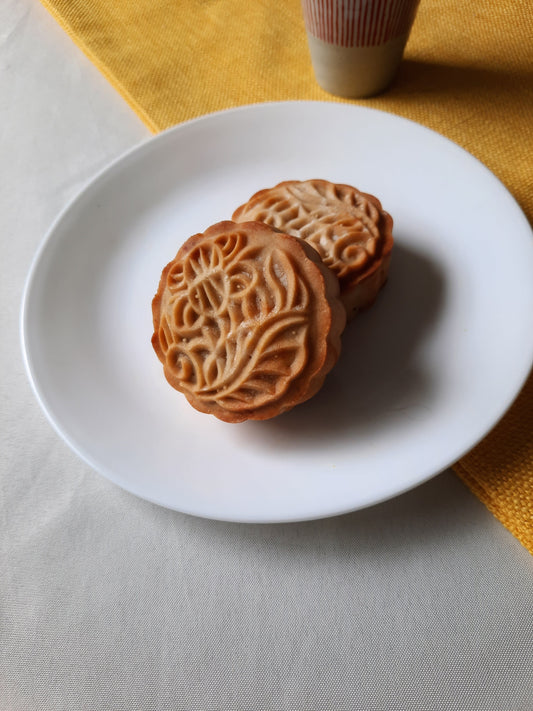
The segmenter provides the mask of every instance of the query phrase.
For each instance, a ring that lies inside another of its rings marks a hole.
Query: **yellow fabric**
[[[41,0],[46,7],[144,121],[154,132],[199,115],[238,105],[265,101],[299,99],[340,101],[317,87],[311,68],[299,0],[80,0]],[[422,0],[397,81],[383,96],[357,102],[408,117],[447,136],[482,160],[509,188],[533,223],[533,22],[529,0]],[[518,400],[496,429],[454,468],[469,487],[532,553],[533,545],[533,382],[531,378]]]

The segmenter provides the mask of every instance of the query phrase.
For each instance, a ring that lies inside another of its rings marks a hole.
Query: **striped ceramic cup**
[[[304,17],[313,67],[317,81],[328,92],[345,97],[360,98],[378,93],[386,88],[398,69],[420,0],[302,0]]]

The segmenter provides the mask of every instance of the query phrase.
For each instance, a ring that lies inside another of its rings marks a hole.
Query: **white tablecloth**
[[[198,519],[156,507],[117,488],[76,458],[50,427],[32,393],[22,366],[18,321],[23,285],[35,250],[54,217],[97,171],[125,150],[149,137],[147,129],[35,0],[5,0],[0,7],[0,196],[2,349],[1,354],[2,447],[0,489],[0,703],[1,711],[100,709],[267,710],[451,710],[533,710],[533,558],[450,471],[417,489],[379,506],[335,519],[288,525],[236,525]]]

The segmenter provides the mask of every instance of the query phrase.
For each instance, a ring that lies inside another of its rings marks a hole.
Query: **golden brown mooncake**
[[[157,293],[152,304],[154,330],[152,343],[170,385],[184,394],[193,407],[227,422],[239,422],[249,419],[261,420],[273,417],[308,399],[317,392],[339,356],[346,313],[339,298],[338,280],[322,262],[317,252],[303,241],[258,222],[235,223],[225,220],[188,239],[163,271]]]
[[[371,305],[387,279],[393,242],[392,229],[393,221],[390,215],[382,209],[380,201],[372,195],[361,192],[352,186],[317,179],[304,181],[285,181],[272,188],[259,191],[235,211],[232,218],[236,222],[258,220],[287,233],[304,239],[318,251],[323,261],[337,276],[340,283],[341,299],[345,307],[348,319],[352,319],[358,310]]]

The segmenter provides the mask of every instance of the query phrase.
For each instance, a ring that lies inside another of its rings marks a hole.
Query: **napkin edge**
[[[140,105],[135,100],[128,90],[121,84],[99,59],[98,57],[80,37],[68,22],[56,9],[53,3],[48,0],[40,0],[41,4],[70,38],[74,43],[85,55],[111,85],[127,103],[152,133],[157,134],[163,129],[152,121],[152,120]]]
[[[529,553],[533,555],[533,532],[521,527],[518,522],[508,516],[506,510],[497,505],[476,477],[470,473],[466,467],[459,461],[452,465],[452,468],[455,473],[495,518],[501,524],[524,546]]]

